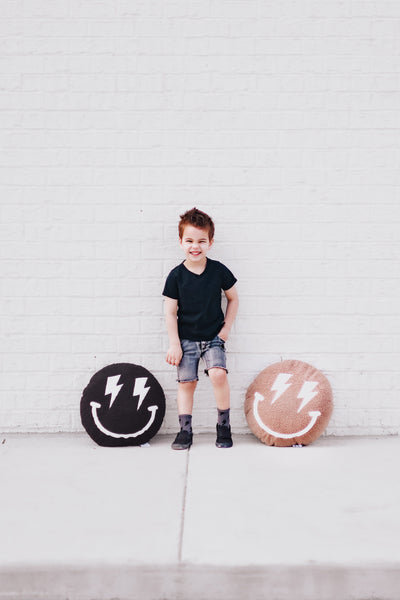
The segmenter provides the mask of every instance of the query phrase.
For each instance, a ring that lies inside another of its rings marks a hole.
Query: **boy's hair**
[[[184,231],[185,225],[191,225],[195,227],[208,230],[209,240],[213,240],[214,236],[215,229],[213,221],[210,216],[195,207],[193,209],[189,210],[182,215],[180,215],[179,230],[179,238],[182,239]]]

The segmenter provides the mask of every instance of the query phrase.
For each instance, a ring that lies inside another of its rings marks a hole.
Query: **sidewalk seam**
[[[178,553],[178,564],[182,563],[182,558],[183,540],[185,519],[186,501],[187,488],[188,482],[189,460],[190,452],[190,448],[187,452],[186,466],[185,475],[184,474],[185,479],[183,492],[182,503],[181,519],[180,528],[179,544]]]

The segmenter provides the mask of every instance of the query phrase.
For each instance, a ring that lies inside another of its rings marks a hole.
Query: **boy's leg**
[[[218,411],[218,422],[216,427],[217,433],[216,446],[220,448],[229,448],[233,445],[229,420],[230,402],[230,390],[226,371],[221,368],[212,368],[208,370],[209,377],[212,383],[216,400]]]
[[[193,407],[194,392],[197,385],[197,380],[194,381],[186,382],[179,382],[178,385],[177,401],[178,407],[178,415],[187,414],[192,415]]]
[[[230,408],[230,389],[226,370],[222,368],[217,367],[208,369],[208,374],[212,384],[218,410],[226,410]]]
[[[176,450],[183,450],[187,449],[191,446],[193,438],[192,427],[192,413],[194,392],[198,381],[192,381],[190,382],[179,382],[178,387],[178,410],[180,430],[172,444],[172,448]]]
[[[209,344],[207,349],[204,353],[203,357],[207,367],[206,372],[209,376],[212,383],[218,411],[218,420],[216,428],[217,432],[216,446],[220,448],[229,448],[233,445],[229,420],[230,402],[230,389],[227,374],[226,364],[225,345],[224,341],[217,336]]]
[[[180,363],[178,367],[178,387],[177,400],[180,429],[172,445],[173,449],[180,450],[187,449],[191,446],[193,437],[192,430],[192,416],[194,392],[197,385],[198,375],[198,365],[200,356],[199,345],[195,342],[187,340],[181,340],[183,355]]]

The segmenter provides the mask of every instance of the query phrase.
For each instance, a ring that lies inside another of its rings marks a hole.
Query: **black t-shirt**
[[[168,274],[162,295],[178,300],[178,331],[180,339],[187,339],[197,341],[205,341],[213,339],[220,331],[224,323],[224,316],[221,306],[221,290],[228,290],[235,284],[237,280],[230,270],[220,262],[207,258],[206,267],[202,274],[198,275],[188,270],[182,262]]]

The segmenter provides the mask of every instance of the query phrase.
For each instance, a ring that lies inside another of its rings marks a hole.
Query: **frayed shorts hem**
[[[213,365],[214,366],[210,367],[209,368],[204,370],[204,372],[208,377],[209,375],[208,371],[211,369],[216,368],[217,368],[225,370],[227,374],[229,372],[226,366],[218,365]]]
[[[204,373],[208,376],[209,376],[209,370],[215,368],[217,368],[225,370],[227,374],[229,373],[228,369],[224,366],[220,365],[214,365],[208,369],[204,369]],[[190,379],[186,380],[182,379],[177,379],[176,381],[179,383],[188,383],[197,382],[199,381],[199,377],[194,378],[196,379]]]

